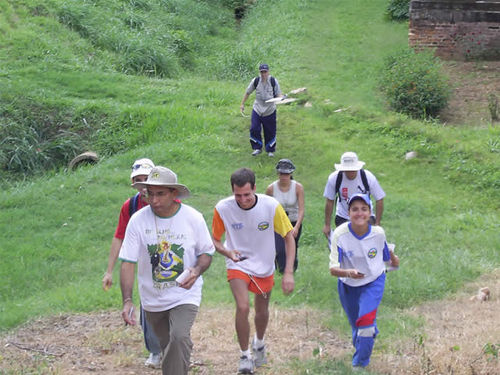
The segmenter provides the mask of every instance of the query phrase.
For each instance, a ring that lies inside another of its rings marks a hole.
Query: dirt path
[[[440,115],[440,119],[444,124],[457,125],[463,125],[486,126],[491,123],[491,115],[488,105],[488,96],[493,93],[500,102],[500,61],[460,62],[448,61],[444,63],[444,72],[449,76],[452,87],[452,93],[447,108],[444,109]]]
[[[409,314],[425,318],[426,328],[421,334],[422,339],[394,341],[385,353],[376,350],[370,367],[373,371],[388,374],[500,374],[500,360],[493,355],[500,348],[500,269],[470,285],[451,299],[429,303],[412,309]],[[106,312],[76,315],[63,315],[34,321],[0,338],[0,374],[8,373],[81,374],[160,374],[159,370],[146,369],[143,364],[146,356],[139,327],[124,327],[118,312]],[[313,352],[319,352],[322,358],[348,358],[352,352],[348,338],[341,337],[321,325],[327,318],[327,313],[308,309],[298,309],[286,310],[273,308],[267,337],[270,363],[270,368],[259,370],[259,374],[294,374],[288,366],[293,359],[305,360],[313,358]],[[233,327],[233,306],[224,306],[220,308],[202,308],[193,329],[193,339],[195,346],[192,358],[194,364],[191,374],[234,374],[238,355],[236,340]],[[486,302],[471,301],[470,297],[482,286],[490,287],[492,298]],[[486,344],[496,345],[487,349]]]
[[[82,315],[63,315],[35,321],[18,329],[6,336],[0,338],[0,346],[2,350],[0,357],[0,369],[9,370],[16,374],[25,371],[36,369],[52,374],[160,374],[159,370],[146,369],[143,364],[146,356],[143,346],[141,331],[139,327],[124,327],[118,312],[101,312]],[[305,359],[312,358],[314,349],[320,350],[323,356],[347,354],[350,350],[350,343],[340,340],[334,333],[323,328],[320,323],[327,319],[326,313],[303,309],[285,310],[272,309],[267,339],[271,367],[258,373],[277,375],[291,358]],[[233,309],[229,305],[222,308],[202,308],[199,313],[192,332],[195,348],[192,356],[193,374],[235,374],[239,354],[233,326]]]

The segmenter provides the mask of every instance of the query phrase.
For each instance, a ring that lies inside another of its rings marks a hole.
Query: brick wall
[[[418,49],[434,48],[437,55],[445,59],[460,60],[480,59],[489,60],[500,60],[500,0],[475,1],[471,0],[411,0],[410,8],[409,45]]]

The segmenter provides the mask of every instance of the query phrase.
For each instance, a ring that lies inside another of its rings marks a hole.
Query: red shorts
[[[240,279],[246,282],[248,290],[256,294],[269,293],[272,289],[274,285],[274,274],[267,277],[262,278],[254,276],[251,276],[241,271],[233,269],[227,269],[227,280],[229,281],[233,279]]]

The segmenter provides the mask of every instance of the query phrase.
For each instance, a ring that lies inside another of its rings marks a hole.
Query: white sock
[[[262,340],[258,339],[257,335],[255,333],[254,338],[254,345],[258,348],[260,348],[265,345],[264,337]]]
[[[252,357],[250,349],[248,349],[245,351],[240,350],[241,354],[241,356],[247,356],[245,357],[250,358]]]

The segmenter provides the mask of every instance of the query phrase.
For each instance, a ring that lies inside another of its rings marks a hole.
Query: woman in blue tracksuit
[[[348,200],[348,210],[350,221],[338,226],[331,235],[330,274],[338,278],[338,290],[340,301],[352,328],[352,337],[355,350],[352,361],[353,368],[366,367],[369,363],[375,338],[378,333],[376,322],[377,309],[383,296],[385,281],[385,262],[390,261],[391,266],[399,267],[399,259],[387,246],[384,230],[379,226],[372,226],[369,222],[371,213],[369,196],[362,194],[355,194]]]

